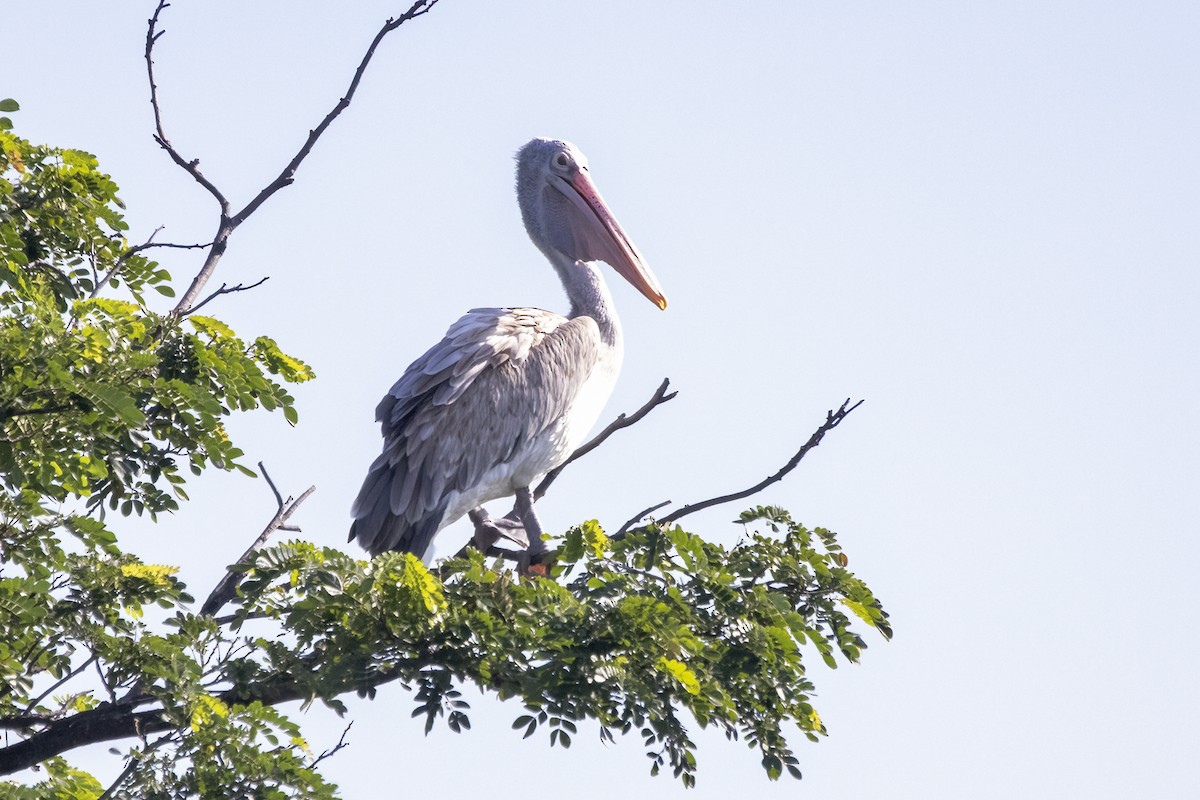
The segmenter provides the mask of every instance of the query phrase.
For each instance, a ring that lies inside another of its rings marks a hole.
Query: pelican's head
[[[656,279],[603,200],[590,177],[586,157],[572,144],[567,141],[535,138],[517,152],[517,191],[524,224],[532,240],[543,251],[554,250],[574,261],[604,261],[662,310],[668,304]]]

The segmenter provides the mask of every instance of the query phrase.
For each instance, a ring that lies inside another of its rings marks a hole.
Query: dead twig
[[[257,550],[261,548],[275,531],[281,529],[294,512],[315,490],[316,486],[311,486],[295,499],[291,497],[284,499],[267,472],[262,462],[258,462],[258,466],[275,497],[278,507],[275,515],[256,539],[235,563],[245,563]],[[201,608],[201,614],[215,616],[218,611],[235,596],[237,588],[244,574],[231,569],[222,578],[214,588]],[[293,527],[288,530],[299,530]]]
[[[387,35],[409,20],[429,13],[440,0],[418,0],[407,11],[398,17],[388,19],[378,31],[361,60],[344,95],[318,125],[312,129],[302,146],[274,180],[260,191],[244,208],[233,216],[232,222],[235,227],[239,225],[276,192],[292,183],[297,169],[310,152],[317,141],[329,126],[350,104],[362,78],[378,46]]]
[[[146,250],[156,248],[181,249],[203,249],[209,247],[212,243],[204,243],[186,244],[165,242],[163,243],[153,242],[154,237],[164,228],[160,225],[150,235],[145,242],[130,248],[118,258],[115,263],[96,284],[89,296],[91,300],[96,298],[99,294],[114,278],[130,257]]]
[[[743,499],[758,493],[771,484],[779,481],[796,467],[808,452],[819,445],[826,433],[834,429],[852,412],[865,401],[861,400],[851,406],[849,397],[836,411],[828,411],[826,420],[809,438],[782,468],[762,481],[744,490],[683,506],[658,520],[659,524],[667,524],[677,521],[683,517],[714,506]]]
[[[614,535],[614,538],[619,538],[624,536],[633,525],[640,521],[652,512],[669,505],[672,501],[668,500],[646,508],[625,522]]]
[[[322,761],[332,756],[349,745],[346,741],[346,737],[353,725],[352,720],[344,729],[335,745],[319,754],[308,766],[309,769],[313,769]]]
[[[183,314],[190,314],[194,313],[207,304],[221,295],[228,294],[250,290],[259,286],[269,280],[269,275],[249,285],[238,284],[229,288],[225,282],[215,291],[198,303],[186,310]]]
[[[150,100],[153,112],[155,125],[154,139],[173,161],[190,175],[217,200],[223,216],[227,215],[230,203],[224,195],[199,169],[199,159],[185,159],[167,137],[163,123],[158,91],[154,74],[153,47],[164,32],[157,29],[161,13],[171,5],[167,0],[160,0],[152,16],[148,21],[148,25],[144,51],[150,92]]]
[[[418,0],[403,14],[386,20],[374,37],[356,68],[347,90],[316,127],[312,128],[296,153],[275,178],[258,192],[245,206],[235,213],[227,197],[199,168],[199,159],[184,157],[169,139],[164,126],[158,89],[155,78],[153,54],[154,46],[164,33],[158,26],[162,12],[171,5],[167,0],[160,0],[148,23],[144,51],[155,127],[154,139],[176,164],[187,173],[217,201],[220,213],[217,230],[203,264],[174,308],[177,317],[193,310],[199,296],[226,250],[228,241],[233,232],[278,191],[294,182],[296,172],[333,121],[350,105],[369,64],[383,39],[406,22],[429,13],[440,0]]]

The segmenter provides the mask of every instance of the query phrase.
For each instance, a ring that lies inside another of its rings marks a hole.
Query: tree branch
[[[599,447],[607,438],[617,431],[637,423],[658,406],[674,398],[678,392],[667,393],[670,378],[664,378],[649,400],[636,411],[629,415],[622,413],[595,437],[575,450],[565,462],[549,472],[534,490],[533,497],[535,501],[541,498],[554,481],[568,465]],[[502,548],[492,544],[485,550],[485,555],[491,557],[499,557],[515,561],[519,561],[520,553]],[[464,556],[469,549],[475,546],[473,539],[456,552],[455,557]],[[647,510],[641,516],[661,507],[664,503]],[[507,516],[515,518],[515,509]],[[630,521],[627,525],[637,521],[636,519]]]
[[[0,749],[0,776],[32,767],[56,755],[90,744],[175,730],[176,724],[165,717],[161,708],[135,712],[135,703],[122,701],[116,704],[108,703],[54,722],[44,730],[24,740]],[[229,689],[215,696],[227,705],[246,704],[256,701],[271,706],[302,699],[310,699],[310,692],[287,675],[281,675],[267,683]],[[373,673],[367,683],[370,688],[376,688],[396,680],[406,671],[410,672],[427,664],[433,656],[421,655],[393,662],[391,668]],[[360,679],[355,681],[353,688],[364,688]],[[352,688],[349,684],[340,691]]]
[[[150,99],[155,121],[155,130],[154,139],[168,154],[174,162],[188,173],[216,199],[220,207],[222,216],[227,216],[229,209],[229,202],[223,194],[198,168],[199,159],[186,160],[167,138],[163,123],[154,71],[154,63],[152,55],[154,45],[164,32],[157,30],[160,14],[171,5],[167,0],[160,0],[148,24],[144,50],[150,93]]]
[[[222,295],[227,294],[250,290],[259,286],[269,280],[269,275],[252,284],[248,285],[238,284],[232,287],[227,287],[226,283],[222,283],[220,287],[201,301],[188,309],[182,313],[189,314],[194,313],[217,297]]]
[[[678,392],[666,393],[670,380],[665,377],[648,402],[630,415],[621,414],[595,437],[574,451],[565,462],[549,472],[538,485],[533,493],[533,500],[539,500],[558,476],[567,466],[594,450],[616,431],[629,427],[638,422],[658,406],[674,398]]]
[[[40,695],[29,703],[26,709],[26,714],[31,714],[43,700],[63,685],[77,676],[98,659],[98,655],[94,651],[91,656],[48,688]]]
[[[203,249],[209,247],[211,243],[182,244],[176,243],[157,243],[152,240],[163,229],[160,225],[150,235],[144,243],[130,248],[118,258],[114,265],[96,284],[89,296],[90,300],[96,298],[116,275],[120,269],[131,256],[148,249],[155,248],[190,249]]]
[[[257,464],[275,497],[278,505],[277,512],[257,538],[235,563],[243,563],[262,547],[273,533],[283,526],[295,511],[315,490],[316,486],[310,486],[297,498],[288,497],[284,499],[267,472],[262,462]],[[215,616],[218,611],[235,596],[237,588],[243,577],[243,573],[230,570],[222,578],[214,588],[202,606],[200,613],[204,615]]]
[[[206,259],[187,290],[176,304],[174,314],[181,316],[193,310],[197,299],[216,268],[227,247],[228,240],[232,233],[279,190],[293,183],[298,169],[331,124],[349,105],[378,46],[386,36],[406,22],[428,13],[440,0],[416,0],[409,9],[398,17],[388,19],[376,34],[356,69],[346,92],[315,128],[311,129],[304,143],[275,179],[261,190],[236,214],[231,213],[230,203],[220,190],[199,170],[199,159],[186,160],[166,137],[154,74],[153,48],[163,32],[157,29],[161,13],[171,4],[165,0],[160,0],[149,22],[144,51],[155,123],[155,141],[168,153],[172,160],[196,180],[217,200],[220,210],[218,227]]]
[[[652,512],[669,505],[671,501],[667,500],[646,508],[625,522],[617,531],[614,535],[614,538],[620,538],[624,536],[633,525],[640,521]]]
[[[308,155],[317,141],[329,126],[350,104],[362,78],[378,46],[385,36],[410,20],[428,13],[440,0],[417,0],[405,13],[396,18],[389,18],[376,34],[358,66],[346,92],[318,126],[311,130],[307,138],[299,150],[274,180],[260,191],[243,209],[233,216],[233,226],[238,226],[276,192],[292,183],[297,169]]]
[[[837,427],[841,421],[865,401],[861,400],[851,406],[849,397],[836,411],[828,411],[826,420],[809,438],[790,460],[778,471],[750,488],[737,492],[686,505],[660,519],[659,524],[668,524],[690,514],[718,505],[743,499],[759,492],[771,484],[779,481],[796,467],[808,452],[819,445],[825,434]]]
[[[43,715],[25,714],[16,715],[0,718],[0,730],[16,730],[20,731],[39,726],[46,726],[51,725],[54,721],[53,717]]]
[[[342,732],[337,743],[333,747],[322,752],[308,765],[308,769],[313,769],[322,761],[332,756],[349,745],[349,743],[345,741],[346,737],[353,725],[353,721],[351,721]]]
[[[128,764],[97,800],[108,800],[115,796],[116,791],[125,783],[146,756],[172,739],[177,734],[173,731],[156,740],[153,744],[146,745],[140,753],[131,754]]]

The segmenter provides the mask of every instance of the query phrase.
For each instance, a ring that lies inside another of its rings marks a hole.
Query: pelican
[[[525,566],[546,553],[530,490],[539,477],[563,463],[585,439],[615,386],[623,355],[622,330],[598,262],[605,262],[662,310],[668,304],[658,282],[601,197],[591,179],[586,157],[569,141],[534,138],[517,152],[516,189],[525,231],[557,272],[570,302],[568,316],[536,308],[474,308],[450,327],[442,340],[409,366],[375,410],[384,435],[382,452],[371,465],[353,507],[350,536],[372,555],[391,550],[408,551],[422,558],[438,531],[468,513],[476,527],[476,542],[486,546],[502,535],[524,546]],[[482,504],[508,496],[516,496],[514,511],[498,521],[489,517]]]

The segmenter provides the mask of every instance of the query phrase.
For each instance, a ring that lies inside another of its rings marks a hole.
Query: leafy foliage
[[[782,509],[761,507],[742,515],[746,535],[729,549],[672,525],[652,525],[610,538],[594,520],[572,529],[559,542],[550,577],[525,579],[477,552],[444,561],[434,573],[409,554],[387,553],[368,561],[299,540],[262,548],[232,569],[241,580],[230,614],[200,614],[175,565],[147,564],[121,546],[110,513],[155,515],[178,510],[187,478],[210,467],[247,472],[222,424],[234,411],[278,410],[295,423],[295,408],[284,385],[312,379],[312,371],[264,335],[248,341],[214,317],[154,311],[147,298],[173,295],[168,272],[128,241],[116,185],[85,152],[33,145],[4,129],[0,131],[0,723],[10,739],[0,750],[0,773],[40,764],[37,785],[0,785],[5,797],[98,798],[105,787],[61,758],[72,749],[100,741],[125,740],[125,770],[108,797],[334,797],[300,728],[276,707],[289,701],[322,702],[341,712],[347,691],[370,696],[392,681],[411,690],[426,733],[441,721],[458,733],[472,727],[461,687],[470,683],[521,705],[512,727],[565,749],[586,724],[608,741],[629,733],[641,739],[654,774],[665,768],[690,787],[698,765],[688,725],[714,726],[755,749],[769,778],[801,774],[788,735],[816,739],[827,732],[816,710],[805,655],[831,666],[860,659],[868,627],[890,638],[889,620],[871,591],[850,570],[833,532],[799,525]]]
[[[175,510],[184,494],[181,465],[198,475],[206,466],[249,471],[236,461],[243,453],[227,437],[221,420],[234,411],[277,408],[295,422],[293,400],[281,384],[311,379],[309,367],[285,354],[266,336],[247,344],[216,318],[155,313],[145,302],[148,288],[170,296],[169,273],[129,245],[116,186],[86,152],[32,145],[8,132],[0,132],[0,375],[0,482],[11,495],[25,490],[50,501],[86,496],[90,508],[103,504],[126,515]],[[94,296],[104,283],[125,287],[131,301]]]
[[[0,721],[21,731],[24,720],[62,717],[97,706],[96,695],[128,681],[176,683],[190,672],[180,655],[194,642],[150,633],[142,618],[146,606],[174,609],[191,601],[173,567],[145,564],[119,547],[104,518],[109,511],[154,517],[186,500],[184,466],[197,475],[209,466],[252,473],[236,460],[243,454],[227,437],[221,421],[235,411],[280,409],[294,423],[296,409],[283,384],[311,379],[311,369],[285,353],[267,336],[246,343],[219,320],[155,312],[147,302],[149,290],[172,297],[169,273],[129,243],[116,185],[88,153],[32,144],[0,128]],[[36,686],[66,684],[82,663],[99,665],[105,687],[60,696]],[[87,796],[91,785],[61,761],[47,762],[48,783],[65,796]],[[99,296],[103,288],[123,291],[129,299]],[[189,699],[173,695],[173,708]]]

